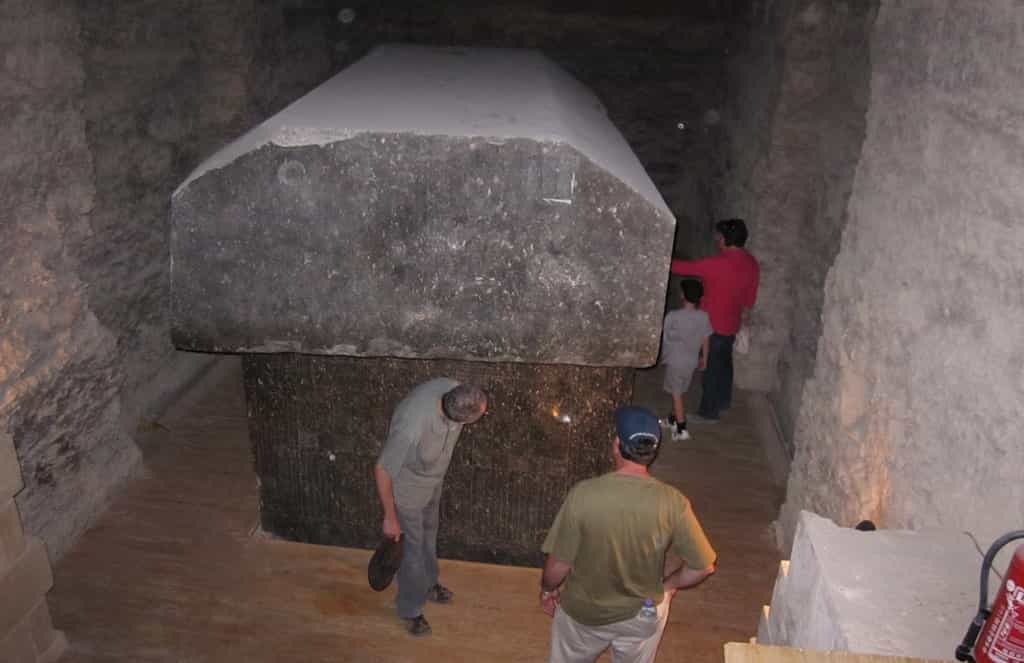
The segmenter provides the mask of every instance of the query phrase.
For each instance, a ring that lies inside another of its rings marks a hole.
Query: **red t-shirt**
[[[713,256],[693,261],[673,260],[671,266],[671,274],[699,276],[703,282],[704,294],[701,305],[708,314],[715,333],[722,335],[734,335],[740,330],[742,310],[755,304],[759,281],[759,266],[755,258],[743,248],[731,247]]]

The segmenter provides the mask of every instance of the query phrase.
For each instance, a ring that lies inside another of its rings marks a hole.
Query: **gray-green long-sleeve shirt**
[[[425,506],[436,488],[442,482],[450,462],[454,448],[463,426],[446,418],[441,409],[441,397],[460,383],[450,378],[437,378],[416,386],[396,407],[389,426],[388,436],[377,462],[392,478],[395,502],[405,507]]]

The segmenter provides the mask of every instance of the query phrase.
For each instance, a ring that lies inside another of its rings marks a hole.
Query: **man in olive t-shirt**
[[[662,433],[656,415],[643,408],[628,405],[615,411],[616,436],[612,448],[616,471],[577,483],[566,498],[541,549],[548,554],[541,581],[540,605],[553,618],[550,663],[582,663],[592,661],[610,645],[618,662],[653,662],[668,615],[668,604],[677,589],[695,585],[714,572],[716,556],[687,500],[678,490],[651,477],[647,469],[656,456]],[[686,563],[665,578],[666,554],[670,559],[677,556]]]

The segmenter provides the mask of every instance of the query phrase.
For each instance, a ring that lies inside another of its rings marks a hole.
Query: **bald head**
[[[446,393],[442,398],[442,406],[445,416],[458,423],[467,424],[475,422],[486,412],[488,400],[485,392],[479,386],[468,384],[460,384]]]

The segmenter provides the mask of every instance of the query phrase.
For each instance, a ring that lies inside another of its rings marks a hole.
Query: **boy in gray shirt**
[[[669,312],[664,319],[662,342],[662,363],[665,367],[664,390],[672,396],[673,412],[667,419],[667,423],[672,428],[672,440],[686,440],[690,438],[687,428],[683,397],[689,387],[693,372],[696,368],[704,369],[707,361],[709,338],[713,332],[708,315],[705,311],[699,309],[699,303],[703,295],[703,287],[699,281],[687,279],[680,283],[683,308]]]

